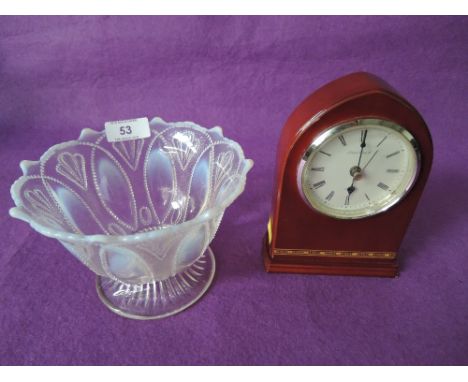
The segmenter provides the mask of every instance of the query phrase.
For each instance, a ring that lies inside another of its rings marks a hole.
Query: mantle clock
[[[432,140],[426,124],[416,109],[385,81],[370,73],[353,73],[327,84],[306,98],[290,115],[281,133],[277,154],[275,186],[271,212],[263,245],[264,264],[268,272],[377,276],[394,277],[398,272],[398,251],[423,190],[430,171],[432,160]]]

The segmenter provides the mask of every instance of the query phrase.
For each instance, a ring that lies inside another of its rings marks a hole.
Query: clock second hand
[[[361,171],[365,171],[364,170],[369,164],[377,154],[379,151],[378,149],[372,156],[369,160],[363,167]]]
[[[366,146],[367,129],[364,131],[360,146],[361,149],[357,166],[354,167],[356,169],[356,173],[360,173],[361,171],[360,167],[359,167],[361,162],[363,151],[363,150]],[[354,182],[356,178],[356,176],[352,173],[353,168],[351,170],[351,176],[353,176],[353,179],[351,184],[347,189],[348,195],[346,196],[345,205],[349,205],[349,199],[351,194],[355,191]]]

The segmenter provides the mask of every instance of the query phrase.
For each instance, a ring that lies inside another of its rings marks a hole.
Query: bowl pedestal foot
[[[113,312],[124,317],[143,320],[164,318],[180,312],[192,305],[202,297],[212,283],[215,271],[215,261],[213,253],[209,247],[201,257],[193,264],[182,272],[165,280],[142,284],[128,284],[97,275],[96,287],[99,298]]]

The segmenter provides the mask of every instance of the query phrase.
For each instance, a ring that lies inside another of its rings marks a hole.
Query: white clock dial
[[[298,174],[299,185],[306,200],[315,209],[327,215],[338,218],[351,219],[367,217],[384,211],[400,201],[413,185],[419,170],[419,152],[416,141],[408,131],[392,122],[376,119],[362,119],[330,128],[313,141],[303,158]]]

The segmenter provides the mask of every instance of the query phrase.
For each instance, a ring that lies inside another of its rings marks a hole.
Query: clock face
[[[383,212],[400,201],[413,186],[419,171],[419,152],[416,140],[406,129],[392,122],[378,119],[360,119],[332,127],[321,134],[311,143],[302,160],[298,173],[299,186],[304,197],[311,207],[324,214],[340,219],[354,219],[367,217]]]

